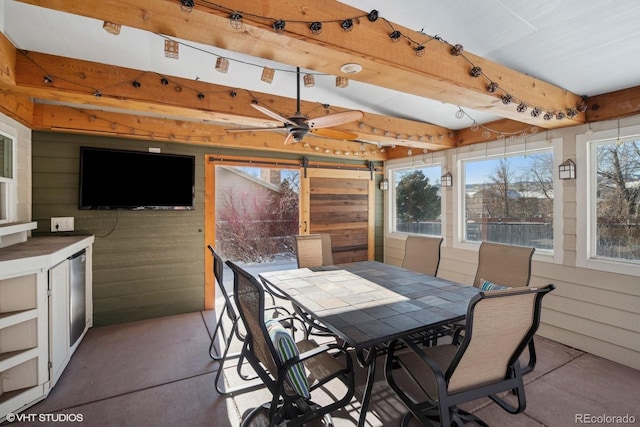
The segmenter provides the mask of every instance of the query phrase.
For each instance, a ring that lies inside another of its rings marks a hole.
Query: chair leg
[[[522,374],[526,374],[534,370],[537,360],[536,352],[535,348],[534,339],[532,338],[529,342],[528,346],[529,350],[529,360],[528,365],[522,368]]]
[[[226,304],[222,309],[219,316],[216,320],[216,326],[212,335],[209,349],[209,353],[210,357],[214,360],[220,360],[222,356],[221,355],[221,351],[217,350],[215,345],[218,337],[218,333],[222,333],[222,336],[226,336],[224,329],[223,321],[223,317],[226,309]]]

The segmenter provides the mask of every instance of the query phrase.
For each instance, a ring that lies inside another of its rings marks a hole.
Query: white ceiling
[[[376,8],[382,17],[393,23],[432,35],[437,35],[451,44],[462,44],[465,50],[563,88],[575,94],[591,96],[640,85],[640,5],[637,0],[540,0],[533,2],[518,0],[394,0],[341,0],[346,4],[367,12]],[[163,53],[164,40],[162,36],[123,26],[119,37],[109,34],[101,28],[103,22],[12,1],[0,1],[0,28],[17,48],[155,72],[166,75],[200,80],[222,85],[295,98],[295,70],[290,66],[230,52],[211,46],[182,41],[179,60],[166,58]],[[466,109],[468,116],[463,119],[456,119],[457,106],[368,85],[351,80],[347,89],[335,88],[335,76],[317,75],[315,88],[302,88],[302,98],[309,101],[440,125],[452,129],[468,128],[474,120],[482,124],[500,117]],[[213,66],[218,55],[231,59],[229,74],[223,74],[215,71]],[[277,70],[273,84],[263,83],[259,77],[265,64]],[[295,104],[292,100],[291,114],[295,112]]]

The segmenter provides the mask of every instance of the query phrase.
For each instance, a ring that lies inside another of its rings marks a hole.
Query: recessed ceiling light
[[[345,64],[340,67],[340,71],[346,74],[354,74],[359,72],[362,71],[363,67],[359,64],[355,63],[348,63],[346,64]]]

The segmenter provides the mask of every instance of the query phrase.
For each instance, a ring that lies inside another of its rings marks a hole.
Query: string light
[[[220,72],[221,73],[227,73],[229,68],[229,60],[223,57],[218,57],[216,61],[215,67],[216,71]]]
[[[169,39],[165,39],[164,42],[164,49],[165,57],[166,57],[174,59],[179,59],[179,43],[176,41]]]
[[[273,80],[275,74],[275,70],[273,68],[265,67],[264,66],[261,76],[261,80],[267,83],[271,84]]]
[[[464,55],[464,48],[462,44],[451,44],[438,35],[428,36],[421,30],[417,33],[428,37],[421,42],[414,40],[393,27],[389,21],[383,18],[390,30],[389,36],[392,42],[398,43],[402,37],[407,40],[417,56],[422,56],[426,53],[425,43],[435,40],[447,44],[450,48],[451,55],[461,57],[472,66],[469,71],[470,75],[475,78],[485,76],[490,82],[486,89],[490,93],[495,93],[500,89],[497,83],[488,78],[479,66],[475,65],[469,58]],[[278,33],[284,33],[287,22],[280,19],[229,9],[224,6],[205,0],[201,0],[204,4],[230,13],[229,17],[232,28],[239,29],[243,26],[243,19],[245,15],[264,20],[272,21],[272,28]],[[376,22],[379,18],[378,10],[373,10],[366,14],[345,18],[340,20],[318,21],[290,21],[294,23],[302,23],[308,25],[309,31],[315,35],[320,34],[324,23],[331,22],[339,22],[344,31],[352,31],[355,21],[366,16],[369,22]],[[562,111],[549,111],[550,117],[544,116],[545,121],[554,117],[567,117],[571,119],[577,116],[576,112],[585,113],[588,107],[586,100],[588,98],[584,95],[582,100],[573,108],[567,108],[566,113]],[[529,105],[525,100],[517,99],[511,94],[506,93],[501,97],[506,106],[513,101],[518,104],[517,111],[525,112]],[[194,6],[194,0],[179,0],[183,12],[191,12]],[[535,107],[532,111],[532,117],[538,117],[541,107]],[[509,102],[504,101],[509,98]]]
[[[341,26],[344,31],[347,32],[351,31],[353,28],[353,20],[351,19],[347,19],[342,22]]]
[[[237,30],[240,30],[243,26],[243,18],[242,14],[235,12],[229,16],[230,22],[231,27]]]
[[[322,23],[318,21],[315,21],[310,24],[309,28],[312,33],[316,35],[320,34],[322,31]]]
[[[275,32],[279,34],[281,34],[285,32],[286,26],[286,22],[283,20],[279,19],[274,22],[272,26]]]

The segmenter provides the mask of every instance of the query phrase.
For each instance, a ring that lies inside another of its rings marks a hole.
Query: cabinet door
[[[49,305],[49,330],[50,338],[49,342],[50,348],[51,376],[50,374],[51,388],[55,384],[62,373],[68,355],[69,347],[69,320],[68,316],[69,310],[68,304],[69,304],[68,286],[69,280],[69,262],[66,260],[49,270],[49,288],[50,292]]]

